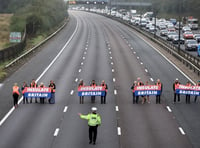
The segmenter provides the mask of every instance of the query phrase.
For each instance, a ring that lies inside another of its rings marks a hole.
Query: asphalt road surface
[[[11,89],[14,82],[21,84],[24,80],[29,83],[33,78],[37,80],[38,84],[43,81],[47,87],[50,80],[54,80],[57,86],[56,93],[56,104],[46,104],[33,103],[31,104],[20,104],[19,108],[15,109],[0,127],[0,148],[81,148],[85,147],[110,148],[200,148],[200,128],[200,103],[185,104],[185,98],[181,96],[181,103],[172,104],[173,98],[172,84],[175,78],[179,78],[180,82],[184,84],[188,81],[184,75],[173,66],[151,46],[145,41],[136,35],[133,30],[117,22],[104,17],[86,12],[70,11],[70,23],[55,37],[42,47],[41,51],[37,53],[31,59],[8,78],[4,82],[0,89],[0,116],[2,119],[12,106],[12,102]],[[164,86],[161,104],[155,104],[155,97],[150,97],[150,104],[141,104],[141,99],[139,104],[132,104],[132,93],[130,88],[133,82],[139,76],[144,82],[149,81],[150,84],[154,84],[157,78],[161,79]],[[90,97],[85,97],[84,104],[79,104],[79,99],[77,95],[77,87],[79,79],[83,79],[85,84],[88,86],[93,78],[99,85],[104,79],[108,85],[108,92],[106,104],[100,104],[100,97],[96,97],[95,104],[91,103]],[[102,118],[102,125],[98,127],[98,133],[96,145],[89,145],[87,121],[80,119],[78,113],[88,114],[92,106],[96,106]]]

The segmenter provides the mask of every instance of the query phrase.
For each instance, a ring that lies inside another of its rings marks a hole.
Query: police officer
[[[29,101],[28,103],[28,98],[24,96],[26,95],[24,94],[25,92],[24,91],[26,87],[28,87],[27,83],[25,82],[23,82],[23,84],[21,88],[21,89],[23,96],[23,104],[25,104],[25,101],[28,105]]]
[[[108,87],[106,83],[105,84],[105,80],[102,80],[101,87],[102,85],[105,89],[105,95],[103,96],[101,96],[101,104],[106,104],[106,98]]]
[[[90,86],[96,87],[96,85],[95,80],[92,80],[92,84],[91,82]],[[95,96],[91,96],[91,102],[94,103],[95,103]]]
[[[134,81],[133,85],[131,87],[133,95],[133,104],[135,104],[135,88],[137,85],[137,81]]]
[[[80,87],[84,86],[84,83],[82,79],[81,79],[79,83],[78,87]],[[80,104],[83,104],[84,102],[84,96],[80,96]]]
[[[186,104],[190,104],[190,95],[188,94],[186,94]],[[191,83],[188,81],[186,84],[186,86],[191,86]]]
[[[92,109],[91,107],[92,113],[90,113],[87,115],[81,115],[83,114],[79,113],[80,118],[88,120],[89,132],[89,144],[92,144],[92,141],[94,146],[96,143],[97,133],[97,129],[100,124],[101,126],[101,119],[100,115],[96,113],[97,109],[96,107],[92,107]]]
[[[18,106],[18,99],[20,94],[20,90],[17,84],[18,83],[14,83],[14,85],[12,89],[13,89],[12,93],[14,102],[14,107],[17,108]]]
[[[196,86],[200,86],[200,80],[199,80],[196,85]],[[194,101],[195,103],[197,100],[197,96],[196,94]]]
[[[161,92],[160,95],[156,95],[156,104],[160,104],[161,97],[163,85],[162,84],[160,81],[160,79],[158,79],[156,83],[156,85],[160,87],[161,88]]]
[[[173,84],[174,98],[174,103],[176,103],[176,95],[178,98],[178,102],[180,102],[180,94],[176,94],[176,88],[178,88],[180,84],[178,78],[176,78],[175,82]]]

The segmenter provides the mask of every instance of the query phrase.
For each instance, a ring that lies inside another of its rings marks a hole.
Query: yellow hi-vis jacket
[[[101,124],[101,118],[99,114],[89,113],[91,114],[85,115],[81,115],[80,118],[88,120],[88,125],[91,126],[96,126]]]

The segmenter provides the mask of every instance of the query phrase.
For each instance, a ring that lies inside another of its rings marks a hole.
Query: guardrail
[[[198,57],[196,57],[188,53],[183,50],[179,50],[177,46],[173,45],[173,44],[168,42],[160,37],[149,32],[143,29],[130,24],[130,23],[127,22],[115,17],[107,16],[108,17],[118,21],[132,28],[138,32],[144,35],[150,39],[154,42],[156,43],[164,49],[169,53],[175,57],[184,64],[192,70],[199,76],[200,74],[200,58]]]
[[[29,50],[15,59],[5,66],[5,68],[11,67],[13,65],[19,61],[27,56],[31,53],[33,52],[39,47],[45,43],[59,32],[62,30],[69,21],[69,17],[65,22],[57,31],[53,33],[44,40],[38,44],[34,47]]]

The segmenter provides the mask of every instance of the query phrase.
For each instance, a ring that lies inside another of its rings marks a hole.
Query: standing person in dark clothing
[[[20,94],[20,90],[17,84],[18,83],[15,83],[12,89],[12,93],[14,102],[14,107],[17,108],[18,106],[18,99]]]
[[[35,88],[37,87],[37,82],[36,84],[35,79],[33,79],[30,85],[30,87]],[[35,96],[35,103],[37,103],[37,98]],[[31,97],[30,103],[32,103],[32,99]]]
[[[190,104],[190,95],[188,94],[186,94],[186,104]],[[191,86],[191,83],[188,81],[186,85],[187,86]]]
[[[138,77],[137,80],[137,86],[141,86],[143,84],[140,77]],[[136,96],[136,104],[138,104],[139,98],[139,96]],[[144,97],[143,95],[142,97]]]
[[[21,89],[23,96],[23,104],[25,104],[25,101],[28,105],[29,101],[28,103],[28,98],[26,96],[25,98],[24,89],[29,86],[27,84],[26,82],[23,82],[23,84],[21,88]]]
[[[105,96],[101,96],[101,104],[106,104],[106,98],[108,87],[104,80],[103,80],[101,84],[101,87],[102,85],[105,89]]]
[[[92,82],[90,86],[96,87],[96,85],[95,80],[92,80]],[[95,96],[91,96],[91,102],[94,103],[95,103]]]
[[[196,86],[200,86],[200,80],[199,80],[196,85]],[[196,94],[194,101],[195,103],[197,100],[197,96]]]
[[[161,88],[161,92],[160,95],[156,95],[156,104],[160,104],[161,99],[162,89],[163,87],[161,81],[160,83],[160,79],[158,79],[156,85],[160,87]]]
[[[176,95],[178,98],[178,102],[180,102],[180,94],[176,94],[176,88],[178,88],[180,84],[178,78],[176,78],[175,82],[173,84],[174,98],[174,103],[176,103]]]
[[[91,109],[92,111],[93,112],[86,115],[82,115],[81,113],[77,114],[81,117],[80,118],[88,120],[89,132],[89,144],[92,144],[92,141],[94,146],[96,143],[97,133],[97,129],[100,124],[101,126],[101,117],[100,115],[96,113],[97,109],[96,107],[92,107]]]
[[[133,103],[134,105],[136,101],[135,98],[135,88],[137,85],[137,81],[134,81],[133,85],[131,87],[133,95]]]
[[[55,102],[55,92],[56,86],[54,82],[52,81],[54,80],[51,80],[49,86],[50,89],[51,87],[51,98],[49,99],[49,103],[52,104],[56,103]]]
[[[84,84],[83,80],[80,80],[78,87],[79,88],[83,86],[84,86]],[[80,96],[80,104],[84,104],[84,96]]]

